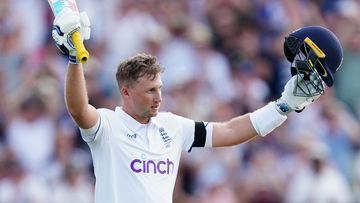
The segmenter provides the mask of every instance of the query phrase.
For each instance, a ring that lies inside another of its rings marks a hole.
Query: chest
[[[138,158],[142,160],[148,159],[155,160],[160,160],[173,159],[178,156],[182,149],[182,142],[180,138],[181,136],[179,131],[175,129],[170,130],[167,126],[148,125],[144,125],[134,130],[133,130],[124,125],[113,128],[112,136],[110,142],[114,149],[119,150],[119,152],[125,156],[133,158]]]
[[[121,157],[122,160],[131,173],[139,174],[169,175],[173,175],[176,170],[182,149],[178,139],[177,141],[177,134],[172,131],[171,132],[165,127],[153,125],[144,125],[134,131],[124,126],[114,129],[115,131],[111,140],[112,150],[115,156],[113,157]]]

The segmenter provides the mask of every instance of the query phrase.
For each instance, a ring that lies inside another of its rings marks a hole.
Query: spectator
[[[335,168],[330,165],[329,160],[329,150],[325,144],[317,140],[311,139],[304,139],[305,143],[300,143],[305,149],[307,153],[305,159],[305,163],[302,168],[300,168],[290,180],[288,188],[285,195],[285,202],[293,203],[294,202],[300,203],[315,202],[321,203],[332,202],[353,202],[353,197],[351,189],[344,176]]]
[[[78,0],[78,7],[89,14],[92,24],[92,37],[85,44],[92,54],[86,70],[90,101],[96,106],[114,107],[119,100],[114,92],[116,84],[111,84],[114,64],[133,53],[144,51],[158,56],[162,65],[168,68],[164,80],[164,109],[192,117],[220,121],[258,107],[281,93],[284,83],[290,76],[289,63],[284,60],[283,49],[284,33],[304,25],[317,24],[330,28],[339,37],[344,49],[343,67],[337,72],[333,89],[326,89],[326,95],[301,113],[302,117],[290,116],[287,124],[273,132],[274,136],[264,141],[255,141],[253,145],[229,150],[221,149],[201,155],[183,156],[186,167],[178,177],[178,196],[174,195],[174,202],[188,203],[217,201],[221,197],[225,201],[245,202],[263,191],[272,193],[278,202],[301,200],[310,201],[307,194],[318,190],[314,187],[307,191],[302,187],[295,191],[299,184],[318,184],[321,191],[323,184],[345,188],[342,197],[346,197],[351,184],[353,184],[355,203],[360,201],[359,147],[360,87],[357,81],[360,48],[359,19],[359,1],[353,0],[332,1],[270,0],[186,0],[182,1],[162,0],[107,0],[99,2],[95,0]],[[56,52],[54,44],[49,41],[53,17],[46,2],[38,0],[23,1],[15,0],[1,0],[0,5],[0,146],[0,202],[35,200],[42,202],[51,202],[55,199],[65,202],[72,200],[88,202],[93,201],[81,196],[92,192],[90,188],[93,180],[88,174],[91,164],[88,160],[90,152],[79,143],[80,137],[65,112],[65,104],[61,99],[65,59]],[[294,146],[306,131],[319,143],[328,147],[328,156],[317,164],[323,169],[316,173],[306,147],[298,151]],[[81,168],[70,162],[80,154],[85,153]],[[279,195],[279,190],[289,188],[286,197]],[[209,165],[203,164],[204,159],[212,159]],[[321,201],[319,196],[312,196],[313,200]],[[276,174],[268,179],[267,174]],[[331,194],[339,194],[340,189]],[[15,190],[19,186],[24,188]]]

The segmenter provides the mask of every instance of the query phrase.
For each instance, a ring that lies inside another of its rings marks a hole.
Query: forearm
[[[213,147],[226,146],[230,146],[240,144],[249,140],[253,138],[258,135],[264,136],[271,132],[285,121],[287,117],[286,115],[280,113],[276,106],[275,102],[271,102],[263,107],[249,114],[245,114],[245,115],[234,118],[229,121],[222,123],[214,123],[213,128]]]
[[[64,95],[65,99],[66,107],[71,116],[73,117],[75,121],[78,121],[83,116],[81,115],[85,115],[88,107],[88,97],[86,88],[86,84],[82,64],[73,64],[69,63],[67,70],[65,81],[65,90]]]
[[[72,116],[76,116],[82,113],[86,107],[88,103],[88,99],[84,74],[83,68],[81,64],[73,64],[69,63],[66,74],[65,83],[65,94],[64,92],[66,105],[68,111]]]
[[[251,122],[249,114],[244,114],[246,115],[239,116],[232,119],[226,122],[220,123],[214,123],[213,132],[213,147],[217,147],[237,145],[250,140],[257,136],[257,133]]]

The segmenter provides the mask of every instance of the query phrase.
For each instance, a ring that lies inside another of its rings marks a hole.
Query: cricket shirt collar
[[[158,124],[155,118],[151,118],[148,124],[143,124],[139,122],[132,117],[121,108],[123,107],[119,107],[119,106],[115,108],[115,112],[119,115],[121,120],[125,122],[123,123],[130,129],[135,132],[139,130],[142,127],[148,125],[155,125],[157,126]]]

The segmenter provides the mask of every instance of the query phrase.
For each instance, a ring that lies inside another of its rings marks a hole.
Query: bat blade
[[[50,6],[55,16],[59,14],[64,8],[69,8],[73,11],[78,12],[78,8],[75,0],[48,0]]]

